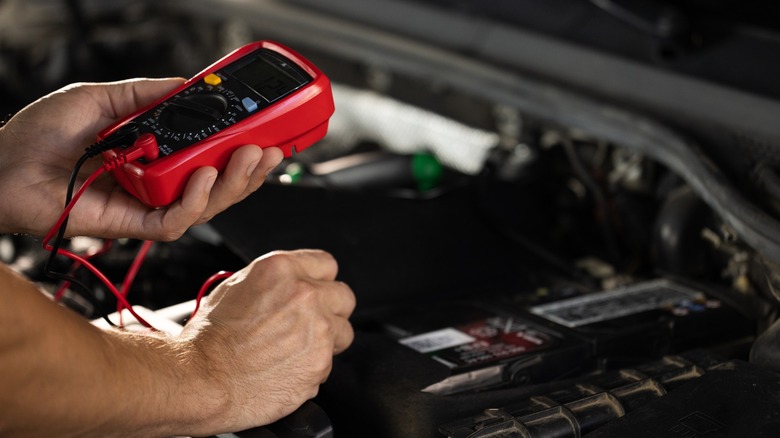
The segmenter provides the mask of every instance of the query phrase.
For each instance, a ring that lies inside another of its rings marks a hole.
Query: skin
[[[41,98],[18,113],[5,126],[0,137],[0,201],[5,205],[24,205],[24,208],[3,209],[0,213],[0,232],[17,232],[41,235],[53,224],[63,207],[68,179],[73,166],[88,145],[94,143],[97,133],[122,117],[150,103],[182,83],[182,79],[173,78],[158,80],[136,80],[105,84],[75,84]],[[246,145],[234,153],[224,173],[220,176],[213,167],[200,168],[190,179],[181,200],[164,209],[151,209],[123,191],[111,178],[103,177],[96,182],[72,211],[68,234],[113,238],[126,237],[169,241],[178,238],[191,225],[205,222],[224,209],[241,200],[260,187],[265,177],[284,157],[279,149]],[[80,175],[82,181],[102,163],[97,156],[83,167]]]
[[[350,287],[336,280],[338,265],[331,255],[318,250],[273,253],[257,259],[218,286],[180,336],[172,337],[155,332],[131,333],[118,330],[100,330],[48,299],[32,283],[0,265],[0,380],[0,436],[44,436],[147,437],[180,435],[199,436],[239,430],[269,423],[283,417],[315,395],[330,372],[333,357],[351,344],[354,335],[348,319],[356,303]],[[70,167],[102,127],[152,101],[181,82],[177,79],[154,81],[146,80],[72,86],[45,97],[20,112],[0,133],[0,199],[5,207],[0,214],[0,230],[43,235],[56,219],[62,206]],[[107,177],[102,177],[86,193],[71,215],[68,234],[167,240],[180,236],[190,225],[203,222],[259,188],[266,174],[282,159],[279,150],[247,146],[236,151],[222,176],[212,168],[201,168],[191,178],[181,200],[164,209],[151,210],[124,193]]]

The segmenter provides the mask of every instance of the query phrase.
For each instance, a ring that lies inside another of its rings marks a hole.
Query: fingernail
[[[257,160],[252,162],[248,165],[247,170],[247,177],[250,177],[256,168],[260,160],[259,159]]]
[[[210,191],[212,188],[215,182],[217,176],[218,175],[214,174],[207,179],[205,187],[205,191],[206,193],[210,193]]]
[[[264,177],[268,177],[269,174],[283,161],[283,157],[282,157],[275,163],[274,163],[267,168],[264,173]]]

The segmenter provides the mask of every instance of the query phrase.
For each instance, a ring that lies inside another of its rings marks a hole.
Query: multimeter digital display
[[[303,85],[311,80],[304,72],[288,66],[285,62],[277,58],[269,51],[263,51],[258,57],[227,71],[233,76],[251,88],[269,102],[273,102]],[[279,68],[284,68],[284,74],[279,74]]]
[[[122,127],[133,126],[142,134],[152,134],[159,154],[154,160],[142,159],[127,163],[112,170],[113,175],[125,189],[149,206],[158,207],[167,205],[179,198],[188,179],[198,167],[213,166],[222,172],[233,150],[248,143],[265,147],[279,147],[288,158],[294,151],[300,151],[323,137],[327,131],[328,120],[334,111],[334,107],[330,83],[326,76],[310,62],[288,48],[270,41],[260,41],[240,48],[215,63],[158,101],[123,119],[99,134],[98,141],[107,139]],[[104,159],[110,159],[131,145],[121,145],[104,153]]]

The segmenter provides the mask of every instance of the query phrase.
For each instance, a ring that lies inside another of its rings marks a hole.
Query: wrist
[[[139,436],[170,436],[174,435],[201,436],[219,432],[218,421],[227,410],[228,403],[224,394],[215,383],[219,379],[210,379],[208,369],[200,360],[196,350],[190,342],[155,333],[138,334],[114,332],[108,332],[119,346],[110,350],[116,353],[117,381],[127,382],[127,397],[122,401],[126,409],[127,426],[136,429]]]

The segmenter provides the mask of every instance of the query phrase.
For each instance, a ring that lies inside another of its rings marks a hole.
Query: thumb
[[[102,84],[98,87],[93,88],[94,92],[104,94],[95,100],[100,103],[103,116],[113,119],[118,119],[152,103],[182,84],[185,80],[181,78],[172,78],[154,79],[140,78]]]

